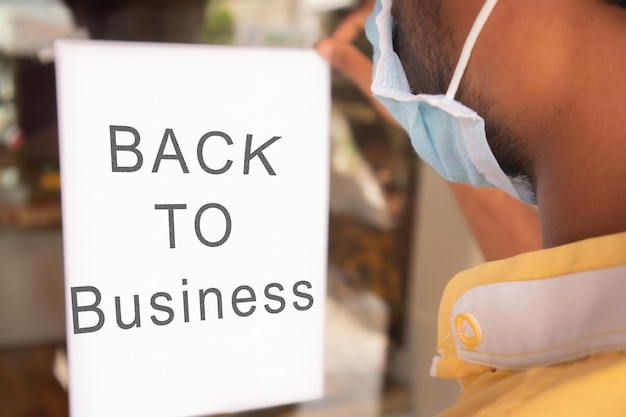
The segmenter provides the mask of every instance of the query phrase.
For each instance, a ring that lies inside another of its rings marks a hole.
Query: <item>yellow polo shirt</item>
[[[534,417],[541,416],[626,416],[626,232],[521,255],[506,260],[488,263],[459,274],[447,285],[441,304],[439,317],[438,354],[433,363],[432,374],[437,377],[458,379],[463,387],[463,393],[455,406],[439,415],[443,417],[496,416]]]

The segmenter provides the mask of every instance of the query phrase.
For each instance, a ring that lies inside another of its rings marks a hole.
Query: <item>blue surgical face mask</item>
[[[446,95],[412,94],[407,77],[398,56],[393,49],[391,7],[392,0],[377,0],[375,8],[366,25],[366,33],[374,49],[374,67],[372,91],[376,97],[406,130],[417,153],[425,162],[431,165],[446,179],[453,182],[467,183],[479,187],[484,186],[498,188],[527,203],[533,203],[534,196],[527,183],[507,177],[500,167],[487,143],[484,120],[475,112],[454,99],[474,45],[497,0],[487,0],[479,14],[468,36]]]

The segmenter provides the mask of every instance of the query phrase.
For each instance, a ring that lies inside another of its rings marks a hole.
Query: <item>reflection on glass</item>
[[[20,0],[0,1],[0,90],[0,317],[13,317],[23,322],[6,324],[0,320],[0,346],[9,354],[27,358],[16,372],[30,372],[37,366],[43,366],[42,386],[48,384],[62,414],[67,415],[67,396],[51,374],[54,351],[63,352],[64,334],[59,167],[54,64],[50,47],[54,39],[62,36],[112,40],[285,47],[309,47],[330,31],[356,2],[351,0]],[[402,133],[385,123],[347,80],[333,75],[332,158],[326,342],[326,398],[313,402],[242,413],[247,416],[397,416],[410,412],[408,386],[410,382],[407,341],[404,336],[408,263],[415,162]],[[20,384],[8,383],[0,368],[0,380],[10,393]],[[42,393],[15,393],[14,398],[30,394],[34,405]],[[49,362],[42,365],[27,355],[39,355]],[[63,364],[57,363],[57,375],[62,379]],[[364,50],[368,48],[365,38],[357,43]]]

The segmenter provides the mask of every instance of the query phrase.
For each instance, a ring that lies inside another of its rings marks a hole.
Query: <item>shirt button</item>
[[[471,313],[463,312],[455,316],[454,323],[456,333],[458,338],[463,345],[468,348],[476,348],[482,341],[482,331],[478,321]]]

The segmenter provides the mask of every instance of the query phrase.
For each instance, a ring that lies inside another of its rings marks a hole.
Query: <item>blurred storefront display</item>
[[[245,413],[244,416],[397,416],[410,411],[409,388],[411,381],[395,371],[411,365],[394,363],[406,348],[407,288],[417,161],[403,132],[383,120],[365,98],[348,80],[334,73],[332,88],[332,117],[331,194],[329,212],[329,257],[326,356],[326,397],[319,401]],[[355,4],[352,0],[159,0],[17,0],[8,2],[0,0],[0,236],[8,243],[12,234],[46,230],[60,235],[61,209],[54,67],[50,46],[56,37],[74,36],[113,40],[289,47],[311,47],[317,39],[330,32]],[[12,343],[0,347],[7,350],[32,346],[33,341],[21,342],[6,337]],[[63,333],[48,339],[45,343],[63,351]],[[8,286],[10,268],[0,264],[0,286]],[[39,262],[25,253],[14,262]],[[370,47],[363,37],[356,44],[365,51]],[[47,276],[30,277],[36,287]],[[47,294],[62,304],[62,293]],[[1,312],[10,314],[8,303]]]

